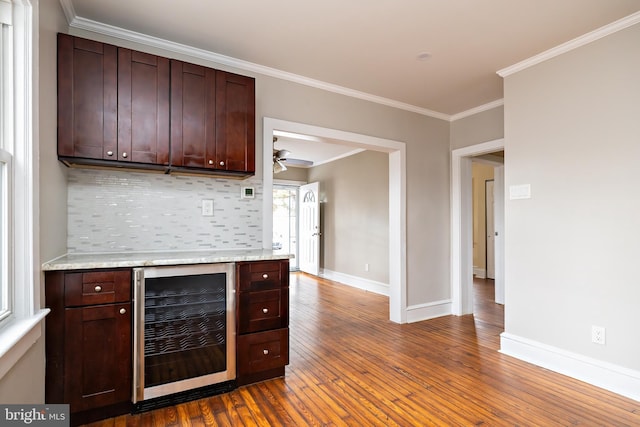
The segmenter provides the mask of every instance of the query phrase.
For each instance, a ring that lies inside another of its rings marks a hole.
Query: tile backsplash
[[[231,249],[258,249],[262,247],[262,181],[256,178],[242,180],[224,179],[202,176],[188,176],[91,169],[69,169],[68,174],[68,227],[67,248],[70,253],[140,251]],[[202,203],[204,199],[213,200],[214,216],[202,216]],[[241,199],[242,187],[255,187],[255,199]]]

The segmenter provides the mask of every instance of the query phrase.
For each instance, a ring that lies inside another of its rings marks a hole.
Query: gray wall
[[[305,168],[292,167],[288,167],[288,170],[273,175],[274,180],[285,180],[292,181],[307,182],[308,178],[308,173],[309,169]]]
[[[500,106],[495,108],[460,119],[456,120],[451,123],[451,129],[450,142],[452,150],[502,138],[504,137],[504,107]]]
[[[321,267],[328,270],[389,284],[389,200],[388,196],[389,180],[389,156],[385,153],[369,151],[364,152],[336,161],[309,169],[309,182],[320,182],[320,192],[322,223]],[[365,264],[369,264],[369,271],[365,271]]]
[[[638,371],[640,367],[640,341],[638,337],[640,289],[637,266],[640,255],[640,199],[638,191],[640,180],[640,72],[640,25],[636,25],[505,78],[505,185],[531,184],[531,199],[506,201],[505,216],[506,273],[505,332],[547,345]],[[596,345],[591,342],[591,325],[606,327],[606,346]]]

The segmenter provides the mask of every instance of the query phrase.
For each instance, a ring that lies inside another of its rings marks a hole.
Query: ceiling
[[[639,11],[640,0],[327,0],[316,2],[293,0],[244,0],[222,1],[200,0],[60,0],[71,26],[115,35],[132,32],[145,35],[136,39],[144,43],[149,36],[208,52],[237,68],[250,70],[449,120],[472,110],[501,103],[503,92],[502,79],[496,72]],[[291,157],[312,159],[318,164],[351,152],[348,146],[334,152],[340,145],[329,140],[329,146],[313,149],[305,138],[280,138],[280,144],[293,153]]]
[[[307,135],[278,131],[274,131],[275,140],[274,145],[274,150],[286,150],[290,152],[285,163],[289,167],[296,167],[307,168],[324,164],[365,151],[362,149],[351,147],[344,141]],[[310,162],[310,164],[301,164],[295,160],[299,160]]]

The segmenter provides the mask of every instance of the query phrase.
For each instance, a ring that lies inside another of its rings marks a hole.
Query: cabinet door
[[[255,80],[250,77],[242,76],[222,71],[217,71],[216,80],[216,114],[217,118],[216,139],[216,167],[222,170],[255,173]]]
[[[198,168],[216,169],[215,144],[216,115],[215,110],[215,70],[208,68],[175,60],[171,60],[171,166]]]
[[[116,159],[112,156],[117,150],[117,50],[114,46],[58,33],[58,156],[63,157],[77,157],[91,159]]]
[[[132,378],[131,303],[123,303],[65,309],[65,372],[64,377],[65,401],[70,404],[71,413],[93,408],[101,407],[117,403],[130,401],[132,390]]]
[[[169,165],[169,59],[122,48],[118,48],[118,143],[117,160],[121,162],[133,162],[146,164]]]

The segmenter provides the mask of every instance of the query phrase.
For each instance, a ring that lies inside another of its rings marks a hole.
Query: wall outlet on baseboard
[[[605,328],[600,326],[597,326],[593,325],[592,328],[592,342],[601,345],[605,345]]]

